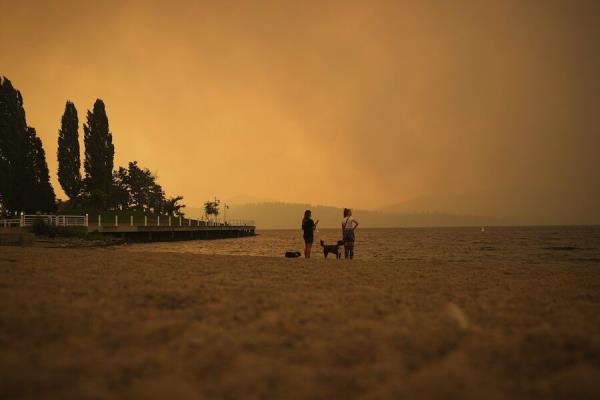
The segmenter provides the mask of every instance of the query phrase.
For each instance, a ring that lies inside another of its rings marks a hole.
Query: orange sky
[[[98,96],[106,102],[116,150],[115,166],[134,160],[156,172],[169,195],[181,194],[192,207],[215,195],[225,198],[243,195],[286,201],[375,208],[415,198],[473,194],[473,213],[508,215],[535,213],[549,221],[600,222],[600,112],[600,54],[596,38],[600,37],[600,3],[593,1],[515,1],[315,2],[75,1],[0,1],[0,72],[22,91],[30,125],[36,128],[44,143],[56,191],[63,196],[56,179],[56,140],[65,100],[75,101],[81,121]]]

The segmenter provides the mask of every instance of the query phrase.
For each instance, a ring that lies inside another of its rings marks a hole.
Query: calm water
[[[600,226],[579,226],[575,227],[487,227],[484,233],[478,228],[409,228],[387,229],[357,229],[356,258],[392,261],[427,261],[436,260],[454,262],[498,261],[516,263],[565,263],[575,265],[589,265],[600,266]],[[205,241],[189,241],[139,244],[131,245],[133,249],[161,251],[187,252],[201,254],[243,255],[259,256],[282,257],[285,251],[299,251],[303,248],[302,233],[298,230],[262,230],[254,237]],[[323,257],[318,241],[322,239],[329,243],[333,243],[341,237],[338,229],[322,229],[315,233],[315,243],[312,256]]]

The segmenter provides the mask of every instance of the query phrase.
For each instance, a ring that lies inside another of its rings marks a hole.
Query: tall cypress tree
[[[97,99],[93,107],[93,111],[87,113],[87,122],[84,126],[84,133],[85,155],[84,165],[85,173],[85,183],[87,192],[91,193],[100,191],[105,197],[111,193],[114,158],[114,146],[112,142],[112,135],[109,130],[109,125],[103,100]]]
[[[58,137],[58,150],[57,154],[58,160],[58,179],[64,191],[70,199],[74,199],[80,194],[81,188],[80,153],[77,110],[72,102],[66,101],[65,110],[61,122],[61,126]]]
[[[12,85],[9,79],[0,77],[0,193],[4,207],[10,211],[17,211],[22,209],[19,205],[25,196],[22,192],[23,185],[19,185],[19,180],[23,178],[25,161],[24,142],[26,131],[25,114],[22,105],[22,99],[21,95]]]
[[[49,174],[41,141],[37,136],[35,130],[27,126],[22,96],[19,91],[14,88],[8,79],[0,78],[0,196],[4,207],[10,211],[23,211],[30,212],[55,210],[55,201],[54,192],[49,181]]]
[[[7,195],[8,188],[10,187],[10,152],[9,137],[11,132],[9,124],[9,114],[6,105],[5,96],[5,84],[3,78],[0,76],[0,211],[4,211],[6,209]]]
[[[51,212],[56,211],[56,207],[55,194],[49,180],[49,172],[42,143],[34,128],[28,128],[29,151],[28,158],[30,160],[27,164],[32,166],[32,175],[33,182],[31,186],[31,193],[28,197],[28,210],[35,211]]]

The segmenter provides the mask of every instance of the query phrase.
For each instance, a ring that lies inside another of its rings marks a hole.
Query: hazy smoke
[[[278,4],[173,2],[51,3],[0,1],[3,16],[0,28],[0,71],[24,92],[29,123],[37,128],[46,146],[51,170],[55,171],[56,134],[65,99],[75,101],[81,118],[97,96],[106,101],[119,165],[135,159],[159,173],[161,183],[171,193],[181,193],[192,206],[215,194],[226,197],[243,194],[282,200],[359,207],[380,207],[413,199],[411,207],[515,217],[527,222],[600,222],[600,113],[600,52],[596,51],[600,28],[600,3],[594,1],[496,2],[359,2]]]

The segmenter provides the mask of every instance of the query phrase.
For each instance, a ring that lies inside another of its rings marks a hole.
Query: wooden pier
[[[180,240],[211,239],[231,238],[249,236],[255,235],[255,226],[247,225],[233,225],[229,224],[206,226],[208,225],[192,226],[145,226],[141,225],[127,226],[98,226],[90,224],[88,227],[88,232],[96,232],[101,234],[114,236],[133,241],[159,241]]]
[[[256,235],[254,221],[244,220],[210,221],[177,217],[160,216],[135,218],[131,216],[127,218],[106,214],[91,218],[87,215],[27,215],[21,214],[19,218],[0,220],[0,226],[25,228],[32,227],[36,220],[43,220],[48,226],[65,227],[78,227],[85,230],[89,233],[114,236],[122,238],[128,241],[160,241],[233,238]]]

